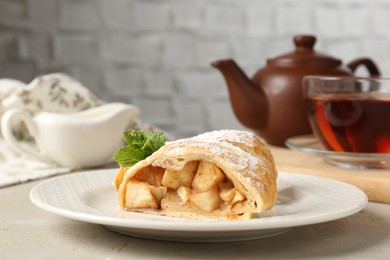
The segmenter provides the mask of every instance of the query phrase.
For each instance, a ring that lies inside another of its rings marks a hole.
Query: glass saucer
[[[324,160],[328,163],[335,166],[343,168],[354,169],[390,169],[390,153],[363,153],[341,152],[330,151],[326,150],[315,136],[311,135],[305,135],[289,138],[286,142],[286,146],[293,150],[303,152],[309,154],[313,154],[323,156]]]

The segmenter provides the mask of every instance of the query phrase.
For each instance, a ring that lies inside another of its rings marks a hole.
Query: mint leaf
[[[165,144],[165,140],[164,135],[162,132],[157,132],[155,133],[147,133],[146,135],[146,139],[142,148],[148,155],[148,156],[152,154],[153,152],[158,150],[159,148]]]
[[[124,138],[126,143],[131,146],[141,149],[144,144],[144,143],[146,140],[146,133],[143,131],[131,130],[127,130],[129,131],[124,132]]]
[[[115,153],[114,156],[116,162],[121,166],[131,166],[138,162],[139,161],[144,159],[145,155],[144,151],[140,150],[137,149],[131,146],[127,146],[123,148],[122,148]]]
[[[156,151],[165,144],[165,140],[163,132],[147,132],[140,130],[129,130],[124,132],[124,138],[127,145],[120,149],[115,153],[114,157],[117,164],[123,167],[129,167],[142,160],[146,158]]]

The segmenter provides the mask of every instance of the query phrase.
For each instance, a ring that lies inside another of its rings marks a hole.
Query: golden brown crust
[[[117,173],[114,181],[114,185],[116,189],[118,189],[120,185],[123,181],[123,177],[127,170],[128,169],[124,167],[120,167],[120,168]]]
[[[276,203],[277,191],[276,183],[277,175],[274,160],[270,151],[261,141],[257,136],[249,132],[234,130],[221,130],[203,134],[190,138],[169,142],[149,157],[130,168],[123,174],[124,170],[120,170],[116,178],[116,185],[118,189],[118,197],[120,206],[126,210],[126,193],[127,183],[137,174],[146,167],[156,167],[171,170],[180,170],[188,163],[194,161],[203,161],[211,163],[219,167],[231,181],[238,191],[245,195],[248,201],[244,214],[236,217],[239,218],[250,218],[255,214],[271,208]],[[188,209],[181,211],[176,209],[171,211],[167,210],[160,213],[171,216],[182,217],[197,219],[228,219],[231,217],[210,214],[210,216],[201,215]],[[149,212],[149,210],[139,210],[145,212]]]

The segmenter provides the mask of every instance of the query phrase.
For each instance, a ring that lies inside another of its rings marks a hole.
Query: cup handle
[[[353,71],[351,72],[355,72],[357,68],[361,65],[365,66],[372,77],[373,76],[380,76],[381,74],[377,66],[371,59],[367,58],[359,58],[355,60],[354,60],[347,64],[347,68],[348,67]]]
[[[28,156],[36,159],[42,161],[49,163],[53,163],[44,153],[41,147],[37,132],[37,126],[30,115],[26,112],[20,109],[13,109],[6,111],[3,115],[1,119],[1,131],[4,139],[7,144],[15,151],[20,154]],[[12,131],[12,123],[14,119],[19,119],[25,123],[28,131],[33,138],[34,138],[39,150],[40,151],[35,151],[22,146],[20,142],[16,139]]]

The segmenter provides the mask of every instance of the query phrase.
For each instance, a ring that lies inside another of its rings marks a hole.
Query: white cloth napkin
[[[37,161],[33,159],[24,156],[20,156],[13,152],[7,145],[4,140],[0,138],[0,187],[3,187],[38,179],[65,173],[71,172],[73,170],[68,167],[60,167]],[[24,143],[24,145],[28,146],[32,146],[32,144]]]

